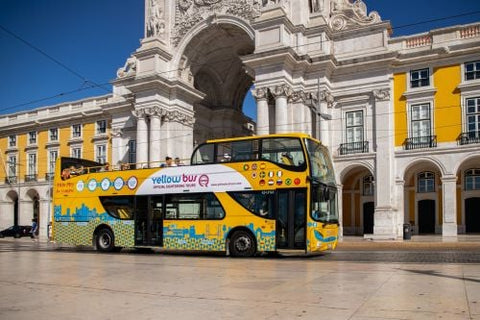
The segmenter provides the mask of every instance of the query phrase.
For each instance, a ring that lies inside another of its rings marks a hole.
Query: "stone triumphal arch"
[[[388,26],[375,12],[368,14],[363,1],[335,0],[145,0],[145,36],[141,41],[141,45],[127,60],[124,66],[118,70],[113,89],[119,102],[111,106],[124,114],[113,121],[112,128],[117,141],[115,159],[122,160],[128,140],[135,138],[137,162],[159,162],[166,155],[188,156],[193,146],[207,139],[248,134],[254,122],[242,113],[243,99],[254,83],[252,92],[257,102],[256,134],[296,131],[308,133],[327,141],[330,114],[335,102],[333,91],[334,73],[340,55],[349,53],[348,37],[353,38],[352,30],[359,29],[371,38],[376,48],[382,47],[384,33]],[[342,33],[338,40],[340,44],[335,49],[336,33]],[[362,43],[367,53],[370,45]]]
[[[391,86],[390,70],[395,54],[388,49],[390,23],[382,21],[376,12],[368,12],[363,0],[145,0],[145,32],[140,46],[126,61],[124,66],[118,70],[113,89],[114,96],[104,109],[114,115],[112,119],[112,158],[114,162],[132,160],[132,150],[138,166],[156,166],[168,155],[188,159],[194,146],[208,139],[236,136],[254,133],[261,134],[292,132],[304,132],[318,138],[335,153],[343,139],[344,113],[353,108],[362,109],[368,118],[366,133],[374,153],[369,153],[364,161],[375,162],[375,181],[382,181],[388,187],[377,189],[375,204],[375,235],[396,236],[401,214],[395,212],[393,191],[395,186],[392,136],[389,132],[392,123]],[[256,122],[244,115],[241,107],[249,89],[256,100]]]

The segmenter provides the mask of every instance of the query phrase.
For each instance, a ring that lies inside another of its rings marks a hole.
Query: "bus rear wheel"
[[[229,246],[230,254],[234,257],[250,257],[254,255],[256,251],[256,247],[255,240],[251,234],[251,233],[241,230],[235,232],[232,236],[230,240]]]
[[[103,252],[111,252],[115,249],[114,244],[114,237],[112,232],[108,229],[104,228],[105,229],[100,229],[97,234],[96,239],[97,250]]]

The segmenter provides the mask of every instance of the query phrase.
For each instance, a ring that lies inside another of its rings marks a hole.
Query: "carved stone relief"
[[[353,3],[349,0],[332,0],[330,3],[330,26],[333,30],[338,31],[349,29],[358,26],[363,26],[372,24],[382,21],[379,15],[375,10],[368,14],[366,4],[361,0],[355,0]]]
[[[212,15],[227,14],[240,17],[249,21],[260,14],[259,10],[260,6],[260,0],[178,0],[176,3],[176,9],[175,22],[172,39],[172,45],[177,46],[184,35],[194,26],[201,21],[205,20]]]
[[[117,70],[117,77],[119,78],[123,78],[128,76],[132,76],[136,74],[136,69],[137,69],[136,65],[137,61],[135,57],[131,57],[127,59],[125,65]]]
[[[374,96],[376,101],[385,101],[390,100],[390,90],[386,88],[382,89],[379,89],[373,90],[373,96]]]
[[[146,37],[155,37],[163,35],[165,33],[166,23],[164,16],[164,4],[163,0],[149,0],[148,15],[146,19]]]

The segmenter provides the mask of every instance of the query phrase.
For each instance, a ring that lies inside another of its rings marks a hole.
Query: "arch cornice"
[[[469,154],[468,154],[457,162],[456,162],[453,173],[454,174],[456,175],[462,166],[466,164],[465,163],[471,160],[477,158],[479,161],[476,163],[479,163],[479,165],[476,167],[480,167],[480,159],[480,155],[477,153],[471,153]]]
[[[424,163],[429,163],[433,165],[438,168],[440,172],[442,177],[446,175],[447,175],[447,171],[443,163],[437,159],[433,157],[420,157],[408,163],[405,167],[398,171],[401,173],[400,178],[403,178],[405,181],[405,176],[408,171],[419,164],[423,162]]]
[[[255,34],[254,30],[248,21],[242,18],[237,16],[227,15],[211,15],[208,19],[201,21],[191,28],[181,39],[178,44],[177,48],[176,53],[173,60],[173,65],[178,68],[182,57],[186,49],[192,40],[201,32],[212,26],[222,24],[226,24],[233,25],[239,28],[245,32],[252,41],[254,40]]]
[[[362,160],[354,163],[347,164],[347,165],[339,170],[337,181],[338,181],[343,184],[346,177],[353,169],[362,168],[367,169],[375,178],[375,172],[373,163],[371,163],[367,161]]]

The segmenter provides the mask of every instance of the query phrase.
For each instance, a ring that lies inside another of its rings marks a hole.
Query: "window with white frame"
[[[103,164],[104,163],[106,163],[106,145],[102,144],[100,145],[96,145],[96,161]]]
[[[37,154],[35,153],[30,153],[28,154],[27,163],[27,174],[29,175],[33,175],[37,173]]]
[[[72,138],[80,138],[82,135],[82,125],[80,124],[75,124],[73,125],[72,126]]]
[[[473,98],[466,98],[466,114],[467,130],[470,137],[480,137],[480,97],[475,97]]]
[[[49,162],[48,173],[54,173],[55,169],[56,159],[57,161],[58,155],[58,150],[50,150],[49,153]]]
[[[480,61],[475,61],[473,62],[466,62],[464,65],[465,80],[471,80],[480,79]]]
[[[72,147],[71,150],[71,157],[80,159],[82,156],[82,148],[80,147]]]
[[[9,135],[8,142],[9,140],[9,147],[16,147],[17,142],[17,138],[16,135]]]
[[[410,87],[413,88],[428,86],[430,85],[430,75],[429,68],[425,68],[425,69],[414,70],[410,71]]]
[[[32,131],[28,133],[28,144],[33,145],[35,145],[37,142],[37,133],[36,131]]]
[[[366,196],[373,196],[374,194],[374,179],[372,175],[368,175],[363,178],[363,195]]]
[[[415,138],[415,142],[428,142],[432,134],[431,127],[432,127],[431,122],[431,112],[430,103],[423,104],[411,105],[411,137]]]
[[[417,179],[417,190],[420,194],[421,193],[435,192],[435,174],[432,172],[427,172],[429,171],[425,172],[422,172],[418,174]]]
[[[10,155],[8,158],[8,175],[9,177],[13,177],[16,176],[17,164],[17,156],[15,155]]]
[[[364,112],[361,110],[346,112],[346,142],[349,143],[360,142],[364,141],[364,132],[363,113]]]
[[[106,134],[107,125],[106,120],[100,120],[96,122],[96,134],[99,135]]]
[[[480,190],[480,168],[473,168],[475,169],[470,169],[465,171],[464,177],[465,185],[465,190],[467,191],[476,190]]]
[[[58,141],[58,128],[52,128],[50,129],[49,130],[49,141],[53,142],[54,141]]]

